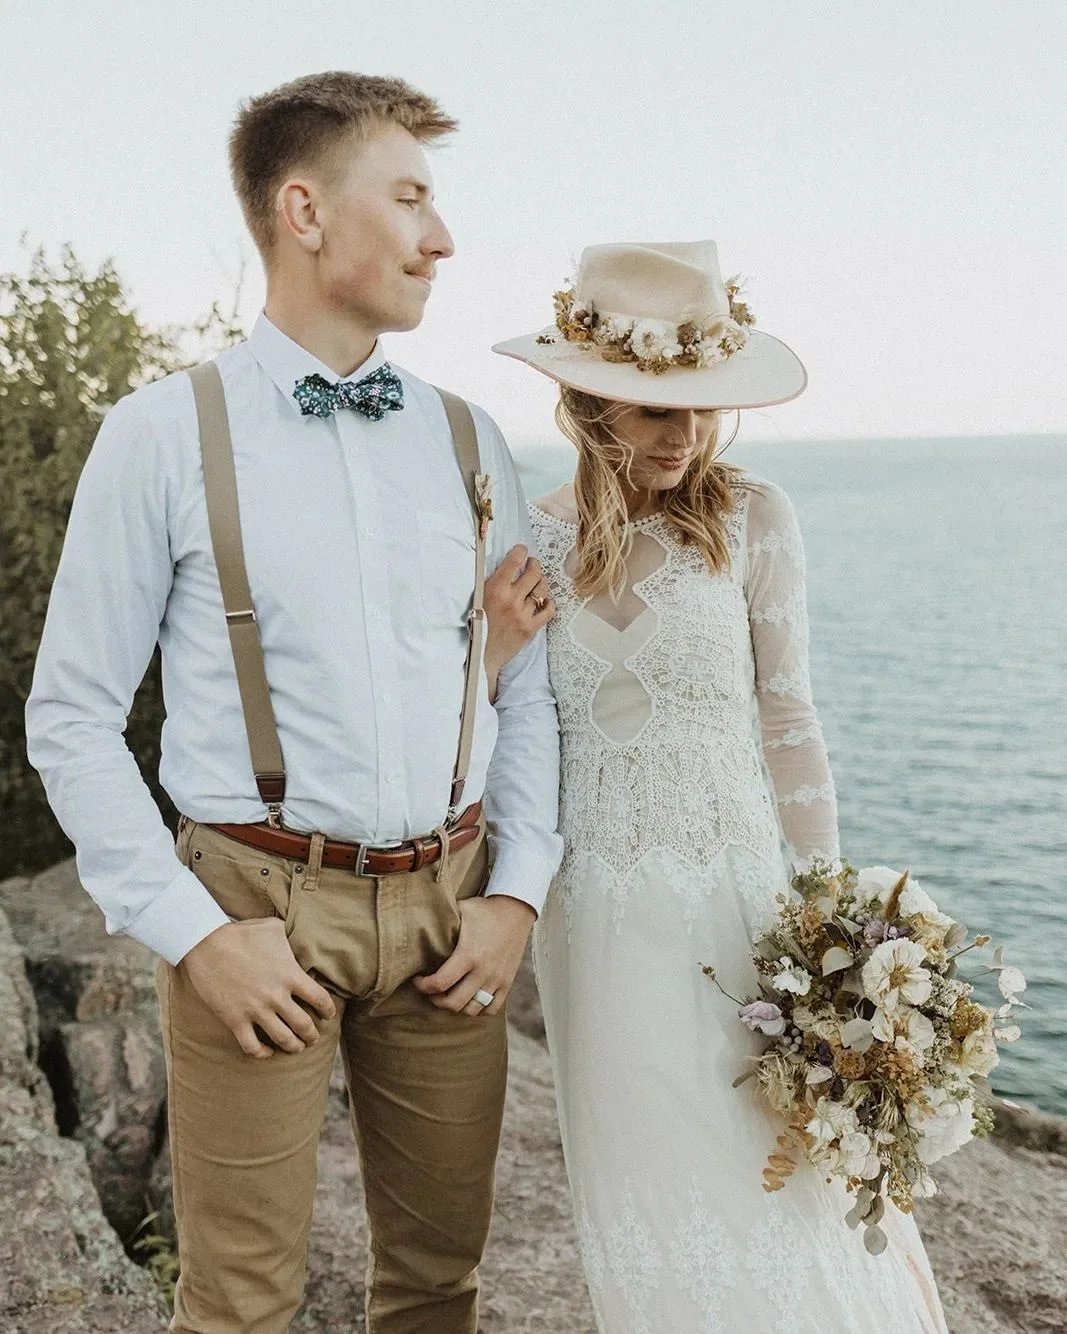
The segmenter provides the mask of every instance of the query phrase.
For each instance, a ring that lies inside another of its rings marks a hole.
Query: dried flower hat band
[[[808,377],[798,357],[780,340],[753,328],[755,319],[742,297],[739,279],[723,280],[714,241],[678,243],[607,244],[588,247],[582,252],[574,284],[554,294],[555,326],[496,344],[493,351],[522,361],[562,384],[608,400],[662,407],[705,409],[753,407],[788,401],[803,391]]]
[[[557,327],[564,340],[595,350],[605,361],[634,363],[641,372],[661,373],[674,366],[705,368],[726,360],[746,346],[755,317],[740,299],[741,281],[736,277],[726,281],[725,289],[729,304],[729,315],[715,314],[700,324],[691,320],[678,325],[664,320],[600,311],[590,299],[579,299],[572,287],[553,294]],[[551,344],[557,340],[552,334],[541,334],[536,340],[541,344]]]

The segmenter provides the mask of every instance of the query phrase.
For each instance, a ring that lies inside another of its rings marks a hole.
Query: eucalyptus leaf
[[[853,1230],[859,1227],[863,1219],[863,1213],[858,1202],[845,1216],[845,1221],[849,1228]]]
[[[756,1075],[756,1070],[752,1069],[734,1078],[732,1082],[732,1087],[737,1088],[741,1086]]]
[[[851,967],[854,962],[854,957],[852,953],[838,945],[834,945],[823,953],[821,961],[822,974],[824,977]]]
[[[870,1209],[867,1214],[865,1220],[870,1227],[880,1223],[884,1217],[885,1211],[885,1204],[884,1197],[880,1194],[875,1196]]]
[[[876,1224],[865,1228],[863,1241],[865,1249],[874,1257],[884,1252],[888,1243],[886,1234]]]
[[[856,1018],[851,1020],[842,1027],[841,1034],[841,1040],[844,1047],[850,1048],[862,1054],[869,1050],[874,1041],[872,1025],[870,1020],[862,1018]]]

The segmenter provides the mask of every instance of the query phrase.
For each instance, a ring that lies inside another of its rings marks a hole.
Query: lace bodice
[[[780,824],[794,861],[837,854],[836,807],[832,779],[810,688],[803,548],[793,508],[785,494],[772,484],[748,477],[726,526],[731,558],[729,568],[712,576],[697,547],[684,545],[676,529],[659,514],[630,524],[627,586],[618,600],[606,595],[583,601],[573,589],[577,524],[532,505],[530,515],[558,612],[548,629],[550,665],[559,707],[562,743],[561,826],[567,845],[563,868],[592,853],[615,874],[625,876],[652,850],[673,852],[690,865],[709,866],[727,846],[747,848],[762,860],[777,853]]]

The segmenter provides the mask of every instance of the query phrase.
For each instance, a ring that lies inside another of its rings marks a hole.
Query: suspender
[[[267,810],[269,825],[281,827],[286,775],[264,663],[260,633],[249,586],[242,543],[233,449],[221,376],[214,361],[190,370],[198,421],[208,519],[256,785]],[[457,818],[470,763],[485,628],[484,595],[487,530],[491,510],[484,496],[476,431],[469,407],[463,399],[438,388],[447,416],[456,453],[474,517],[476,539],[474,593],[468,617],[468,646],[458,751],[449,798],[448,826]]]

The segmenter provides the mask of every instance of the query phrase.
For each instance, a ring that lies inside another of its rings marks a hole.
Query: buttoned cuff
[[[231,921],[192,872],[182,867],[175,879],[125,929],[124,933],[144,944],[173,965],[177,965],[192,948],[219,927]]]
[[[494,850],[495,854],[493,867],[485,894],[489,896],[503,894],[513,897],[531,906],[539,916],[542,911],[556,867],[539,856],[513,844],[497,842]]]

